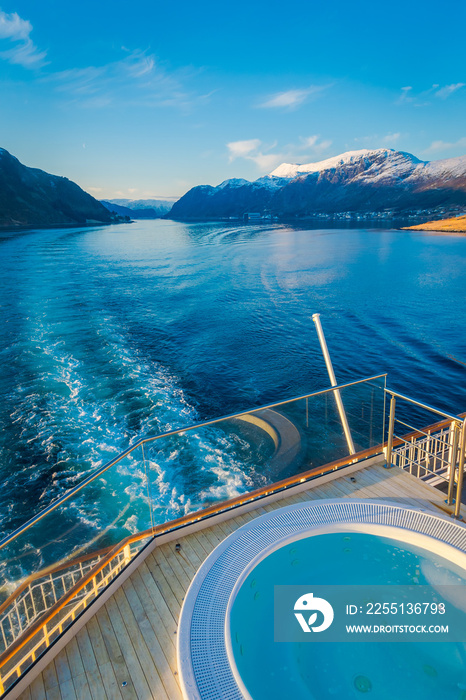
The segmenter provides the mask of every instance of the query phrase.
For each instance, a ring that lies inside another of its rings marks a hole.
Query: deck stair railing
[[[46,612],[63,599],[65,595],[92,572],[99,562],[113,550],[111,546],[97,552],[39,571],[26,579],[0,606],[0,655],[4,653],[30,626]],[[92,592],[102,588],[104,578],[108,582],[135,556],[153,532],[139,533],[129,540],[123,549],[117,551],[109,562],[105,574],[99,573],[93,576]],[[82,608],[82,599],[86,598],[90,599],[89,591],[83,589],[72,598],[76,606]]]
[[[386,453],[387,465],[398,466],[424,481],[436,486],[443,482],[447,487],[446,503],[450,506],[454,506],[454,518],[461,518],[460,514],[466,447],[466,415],[456,416],[417,401],[386,388],[387,394],[391,395]],[[418,429],[396,416],[397,401],[407,402],[438,415],[444,416],[448,419],[422,429]],[[411,433],[405,433],[406,429],[410,429]]]
[[[153,535],[151,530],[127,538],[116,547],[110,547],[96,554],[87,561],[78,560],[68,563],[60,570],[50,573],[38,572],[34,579],[22,585],[20,594],[16,596],[16,592],[6,600],[0,608],[3,612],[1,617],[3,652],[0,656],[0,693],[4,692],[41,654],[105,588],[135,556]]]
[[[2,653],[41,615],[55,604],[70,589],[97,564],[102,555],[97,554],[80,561],[67,563],[62,568],[39,572],[25,581],[0,607],[0,653]]]
[[[430,428],[425,431],[419,431],[417,435],[410,435],[408,439],[400,437],[402,444],[392,450],[392,463],[434,486],[444,480],[449,480],[453,436],[455,429],[449,425],[436,432],[432,432]]]

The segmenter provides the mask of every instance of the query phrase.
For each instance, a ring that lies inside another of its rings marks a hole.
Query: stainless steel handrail
[[[444,417],[451,421],[450,432],[454,437],[448,447],[448,456],[446,460],[436,455],[431,455],[424,448],[423,452],[446,464],[449,471],[448,477],[444,477],[437,472],[432,472],[425,464],[422,468],[427,472],[434,473],[448,482],[448,493],[446,502],[450,507],[455,502],[454,517],[458,519],[462,518],[460,511],[461,506],[463,475],[466,446],[466,416],[464,420],[459,416],[433,407],[425,402],[421,402],[394,391],[386,387],[385,392],[391,395],[389,425],[386,453],[386,463],[388,468],[392,466],[393,441],[394,437],[408,444],[408,441],[395,435],[394,430],[395,420],[408,427],[414,427],[395,418],[396,404],[396,397],[436,414]],[[458,477],[456,483],[456,500],[453,499],[457,462],[458,460]],[[458,432],[461,428],[461,439]],[[426,435],[422,430],[417,432]],[[459,448],[459,461],[458,458],[458,446]]]
[[[460,450],[458,466],[458,474],[457,489],[455,507],[455,518],[460,519],[461,517],[460,509],[461,507],[461,501],[463,481],[464,466],[465,462],[466,444],[466,417],[462,427],[460,442]]]
[[[352,386],[365,383],[386,377],[385,373],[362,379],[307,394],[240,412],[224,416],[167,432],[151,437],[141,439],[122,453],[96,470],[76,486],[71,489],[10,534],[0,540],[0,549],[3,548],[58,507],[70,499],[89,484],[142,445],[164,438],[176,435],[181,435],[187,432],[228,420],[240,417],[246,414],[268,409],[301,400],[333,392]]]
[[[424,448],[422,448],[424,455],[435,458],[447,465],[451,464],[450,463],[449,461],[442,458],[435,454],[430,452]],[[393,437],[410,446],[413,446],[414,443],[410,442],[410,441],[405,439],[405,438],[394,433]]]
[[[427,410],[455,421],[462,422],[462,419],[455,415],[433,407],[426,403],[413,399],[402,394],[392,390],[386,387],[385,391],[392,396],[400,398],[408,402],[418,406]]]

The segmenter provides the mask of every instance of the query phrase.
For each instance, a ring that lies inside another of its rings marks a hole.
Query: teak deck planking
[[[228,534],[258,515],[292,503],[309,500],[350,497],[396,501],[406,505],[427,508],[440,515],[445,514],[444,494],[398,468],[386,469],[380,465],[371,465],[345,476],[336,472],[333,479],[324,483],[312,482],[307,490],[291,495],[284,491],[283,498],[264,506],[258,501],[255,509],[231,518],[184,536],[180,533],[181,552],[175,552],[175,540],[156,547],[123,584],[20,696],[20,700],[182,700],[176,661],[176,638],[179,615],[187,588],[200,565],[208,555]]]

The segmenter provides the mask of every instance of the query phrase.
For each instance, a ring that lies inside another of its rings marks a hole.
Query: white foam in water
[[[31,472],[31,480],[36,483],[41,478],[44,484],[37,503],[40,509],[78,483],[91,472],[141,438],[189,425],[197,421],[196,411],[187,401],[175,378],[159,365],[142,358],[123,332],[115,330],[116,321],[107,315],[94,319],[99,342],[96,354],[84,362],[68,350],[66,339],[56,337],[57,329],[48,323],[44,313],[30,317],[30,344],[26,349],[31,379],[16,388],[10,399],[14,409],[11,420],[20,425],[20,441],[33,447],[34,463],[23,467]],[[212,430],[207,434],[188,433],[184,441],[190,457],[190,474],[180,474],[180,465],[185,457],[168,439],[157,443],[157,461],[147,460],[156,523],[182,515],[210,502],[238,495],[251,486],[251,479],[244,473],[229,439]],[[149,527],[147,483],[140,449],[109,470],[76,502],[67,502],[67,516],[76,518],[83,526],[101,529],[109,524],[132,532]],[[12,473],[4,485],[10,490],[15,477]],[[94,502],[88,500],[91,495],[98,500]]]
[[[152,452],[148,451],[147,463],[153,492],[157,491],[157,507],[154,516],[158,523],[170,517],[179,517],[214,502],[239,495],[251,487],[252,479],[244,470],[244,465],[232,449],[233,443],[213,428],[207,431],[203,430],[187,433],[182,437],[184,449],[172,450],[171,439],[154,444],[153,450],[157,450],[157,459],[152,457]],[[192,475],[189,481],[179,473],[181,464],[187,459],[189,468],[187,476]],[[199,488],[199,481],[213,483]],[[184,491],[188,491],[189,497],[184,497]],[[190,451],[187,456],[184,451]],[[228,454],[228,447],[232,453]]]

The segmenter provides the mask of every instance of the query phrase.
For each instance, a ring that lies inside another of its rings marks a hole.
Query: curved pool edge
[[[230,660],[227,621],[233,592],[239,590],[238,579],[242,580],[267,554],[283,545],[288,540],[303,537],[311,531],[315,534],[334,531],[336,525],[357,526],[358,531],[364,531],[364,526],[383,526],[386,535],[401,541],[412,541],[419,535],[425,543],[438,542],[441,550],[444,545],[466,554],[466,526],[462,523],[454,522],[420,507],[409,507],[400,503],[387,503],[380,500],[344,498],[302,502],[286,506],[256,517],[227,536],[202,563],[189,586],[180,614],[177,644],[177,663],[183,697],[187,700],[212,700],[227,697],[231,700],[249,700],[250,696],[242,682],[238,680],[235,663]],[[395,530],[403,531],[404,537],[394,537]],[[278,528],[285,534],[276,538]],[[265,534],[270,539],[269,543],[263,541]],[[423,546],[418,537],[416,544]],[[250,536],[254,530],[256,537]]]

